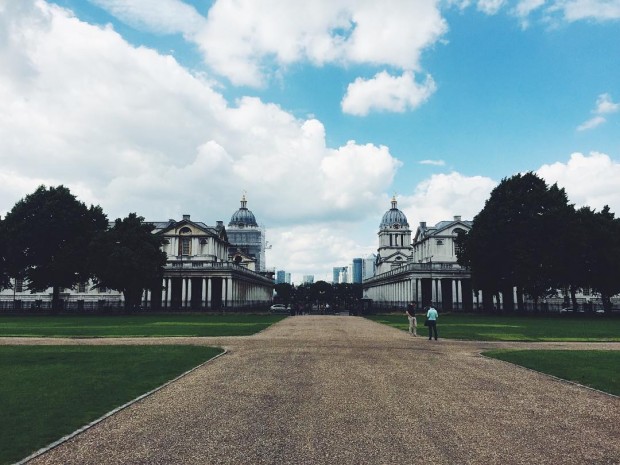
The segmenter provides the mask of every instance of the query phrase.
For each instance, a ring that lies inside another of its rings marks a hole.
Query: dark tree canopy
[[[287,283],[279,283],[275,285],[274,289],[277,295],[277,300],[287,305],[290,304],[295,294],[295,288],[291,284]]]
[[[61,185],[57,187],[40,186],[36,191],[16,203],[3,222],[3,228],[6,239],[6,265],[10,275],[26,278],[28,288],[32,291],[41,291],[50,287],[54,289],[54,305],[58,299],[59,287],[71,288],[78,283],[87,281],[91,275],[87,258],[88,249],[91,241],[95,235],[107,227],[107,219],[99,206],[87,206],[75,198],[67,188]]]
[[[124,293],[126,309],[135,308],[140,302],[144,289],[155,289],[160,287],[167,258],[166,254],[160,250],[162,240],[159,236],[152,234],[153,225],[143,222],[143,218],[138,216],[134,213],[130,213],[125,219],[116,219],[113,227],[97,235],[92,244],[90,258],[95,277],[96,287],[113,289]]]
[[[535,299],[548,294],[562,285],[560,270],[562,263],[562,254],[566,253],[566,227],[570,222],[573,206],[569,205],[565,191],[554,185],[550,187],[534,173],[529,172],[504,179],[492,192],[483,209],[474,219],[471,231],[458,242],[458,257],[459,263],[470,268],[475,287],[489,293],[501,292],[516,286]]]

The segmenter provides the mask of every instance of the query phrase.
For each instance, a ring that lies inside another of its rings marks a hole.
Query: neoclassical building
[[[162,249],[167,255],[162,285],[162,289],[145,291],[142,304],[144,308],[158,311],[177,310],[223,310],[264,309],[271,303],[274,281],[268,274],[258,272],[255,258],[241,252],[230,257],[229,252],[232,247],[223,221],[217,221],[215,226],[192,220],[189,215],[183,215],[181,220],[171,220],[160,222],[150,222],[154,227],[153,233],[162,237]],[[72,289],[62,289],[61,298],[66,309],[78,310],[96,310],[123,306],[123,297],[121,293],[105,289],[94,289],[91,283],[83,283]],[[14,280],[12,288],[0,291],[0,308],[48,308],[51,301],[52,289],[37,293],[30,293],[22,281]]]
[[[255,308],[264,307],[271,302],[274,283],[272,278],[253,270],[257,269],[250,257],[246,256],[240,260],[230,259],[229,250],[231,246],[227,232],[222,221],[218,221],[215,226],[209,226],[204,223],[191,221],[190,215],[184,215],[181,221],[153,222],[156,229],[152,232],[161,236],[164,242],[163,251],[167,253],[168,258],[164,273],[163,291],[151,294],[147,292],[145,304],[153,309],[176,309],[180,308],[209,310]]]
[[[403,212],[397,208],[397,201],[393,197],[390,209],[383,215],[379,228],[379,245],[376,262],[377,270],[375,276],[363,281],[364,298],[371,301],[372,308],[380,310],[406,307],[409,302],[416,301],[421,307],[431,302],[443,310],[472,310],[479,302],[479,295],[472,291],[470,272],[457,264],[455,239],[459,231],[470,231],[472,221],[463,221],[460,216],[455,216],[453,220],[443,221],[434,226],[427,226],[426,222],[421,222],[416,231],[412,242],[408,220]]]
[[[260,272],[264,272],[266,268],[265,263],[265,253],[266,245],[264,228],[259,226],[253,213],[247,207],[247,201],[244,193],[241,200],[241,206],[232,216],[227,228],[228,240],[230,244],[229,250],[229,254],[234,262],[238,263],[242,262],[249,263],[249,260],[255,260],[254,269]]]

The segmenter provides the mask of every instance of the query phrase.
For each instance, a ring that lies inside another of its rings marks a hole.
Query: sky
[[[459,215],[470,220],[481,210],[492,189],[504,178],[530,170],[565,189],[571,203],[620,212],[620,0],[393,0],[380,2],[369,0],[157,0],[0,0],[0,214],[5,215],[16,202],[42,185],[66,185],[83,203],[100,205],[111,220],[135,212],[149,220],[179,219],[185,214],[210,225],[230,219],[244,193],[268,240],[267,266],[288,271],[298,283],[304,274],[331,281],[331,269],[376,251],[378,226],[394,194],[414,233],[421,220],[431,224]]]

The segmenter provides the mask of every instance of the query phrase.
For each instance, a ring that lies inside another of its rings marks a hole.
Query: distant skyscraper
[[[347,267],[334,267],[333,270],[333,276],[332,283],[337,284],[337,283],[346,282],[346,279]],[[345,279],[344,281],[341,279]]]
[[[352,283],[361,283],[363,278],[363,262],[362,258],[355,258],[353,259],[352,268]]]
[[[286,272],[283,270],[278,270],[276,274],[276,279],[275,283],[278,284],[282,284],[286,282]]]
[[[285,274],[285,282],[289,284],[291,284],[291,273],[287,272]]]
[[[314,275],[304,275],[302,280],[303,284],[313,284],[314,282]]]
[[[370,279],[375,275],[376,259],[376,254],[370,254],[367,258],[363,259],[362,266],[362,280]]]

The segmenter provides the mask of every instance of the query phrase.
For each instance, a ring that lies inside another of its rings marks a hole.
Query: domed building
[[[379,246],[376,261],[376,273],[380,274],[399,267],[407,263],[411,258],[411,232],[408,221],[405,214],[397,208],[397,199],[393,197],[391,203],[391,207],[383,216],[379,228]]]
[[[229,248],[229,255],[233,261],[240,264],[245,263],[249,260],[255,260],[255,271],[261,272],[265,270],[265,236],[264,229],[259,226],[253,213],[247,207],[247,201],[244,193],[241,200],[241,207],[232,215],[227,229],[228,241],[231,244]]]

